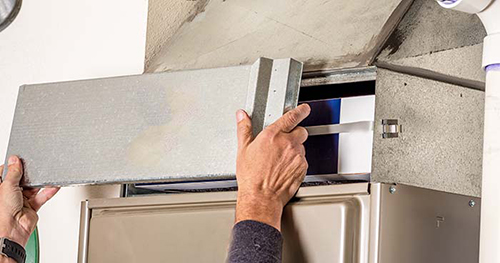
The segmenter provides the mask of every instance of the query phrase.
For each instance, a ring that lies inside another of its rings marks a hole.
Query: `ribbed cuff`
[[[235,263],[260,262],[267,263],[277,263],[281,262],[282,254],[283,239],[281,233],[273,227],[257,221],[250,220],[246,220],[237,223],[233,228],[232,235],[232,239],[228,255],[228,263]]]

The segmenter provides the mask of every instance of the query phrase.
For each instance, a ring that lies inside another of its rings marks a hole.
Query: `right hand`
[[[253,220],[268,224],[280,230],[282,212],[284,207],[297,191],[305,176],[308,166],[305,156],[305,150],[303,144],[308,136],[306,128],[296,126],[309,115],[311,109],[307,104],[303,104],[288,112],[273,124],[267,127],[254,139],[250,117],[243,110],[237,111],[238,154],[236,175],[238,184],[238,197],[236,211],[236,223],[245,220]]]

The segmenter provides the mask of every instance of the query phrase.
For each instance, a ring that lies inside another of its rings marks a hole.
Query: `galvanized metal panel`
[[[317,72],[307,72],[303,74],[303,78],[301,83],[301,87],[320,86],[320,85],[337,84],[349,83],[371,81],[376,81],[376,67],[372,66],[367,67],[353,68],[345,68],[336,70],[332,70]]]
[[[381,190],[381,200],[378,259],[379,263],[421,263],[425,262],[432,263],[444,262],[463,263],[479,262],[479,232],[481,199],[402,185],[393,186],[382,183]]]
[[[484,92],[444,83],[379,69],[377,73],[374,139],[372,166],[372,180],[378,182],[399,183],[473,196],[480,196],[481,190],[482,147],[484,102]],[[402,131],[397,138],[382,138],[382,124],[383,119],[397,119],[402,127]]]
[[[285,107],[296,107],[297,97],[283,95],[289,92],[298,93],[300,81],[301,63],[288,59],[273,60],[261,59],[253,66],[249,66],[176,72],[48,84],[21,86],[7,155],[17,154],[24,159],[26,185],[32,186],[51,185],[94,184],[125,182],[175,181],[235,177],[236,140],[235,111],[241,108],[247,109],[256,121],[262,122],[266,109],[272,106],[282,110],[272,110],[275,116],[282,114]],[[266,96],[254,96],[262,78],[270,83],[264,87],[281,92],[283,98]],[[261,64],[273,65],[261,70]]]

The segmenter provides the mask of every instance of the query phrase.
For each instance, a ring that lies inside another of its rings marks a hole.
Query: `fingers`
[[[4,169],[4,165],[0,165],[0,185],[2,182],[2,178]]]
[[[302,104],[296,108],[286,113],[272,125],[275,126],[279,129],[284,132],[289,132],[293,130],[296,126],[310,114],[311,108],[306,104]]]
[[[38,212],[41,207],[48,201],[58,192],[60,188],[58,187],[54,187],[56,188],[45,188],[29,200],[30,205],[32,209]]]
[[[250,118],[245,111],[242,110],[238,110],[236,114],[237,122],[237,129],[238,145],[238,149],[241,149],[247,146],[253,139],[253,133],[251,120]]]
[[[296,187],[298,188],[304,180],[307,173],[308,167],[308,165],[307,161],[303,155],[302,157],[301,155],[300,162],[298,165],[298,170],[296,175],[297,177],[295,181]]]
[[[302,183],[303,179],[304,180],[307,173],[307,171],[309,167],[307,160],[304,155],[302,158],[302,166],[301,168],[302,170],[300,182]]]
[[[28,199],[30,199],[38,193],[41,189],[39,188],[24,188],[23,191],[23,195]]]
[[[306,160],[304,156],[297,156],[294,160],[293,166],[295,167],[292,173],[293,177],[291,183],[289,187],[289,193],[292,197],[297,191],[301,184],[304,180],[307,172],[308,166],[307,160]]]
[[[307,139],[308,138],[308,134],[307,130],[303,127],[299,127],[301,126],[294,128],[290,133],[291,136],[293,141],[299,143],[299,144],[303,144]]]
[[[305,147],[302,145],[300,145],[299,148],[299,152],[300,156],[301,156],[305,157],[306,151],[305,152]]]
[[[21,160],[16,156],[11,156],[8,161],[8,165],[6,177],[5,177],[3,182],[4,184],[8,184],[12,186],[19,186],[21,178],[22,178],[22,170],[23,172]]]

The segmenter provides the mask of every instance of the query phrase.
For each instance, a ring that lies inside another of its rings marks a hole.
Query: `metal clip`
[[[401,125],[398,124],[398,120],[396,119],[383,119],[382,122],[382,138],[397,138],[402,130],[402,129]]]

